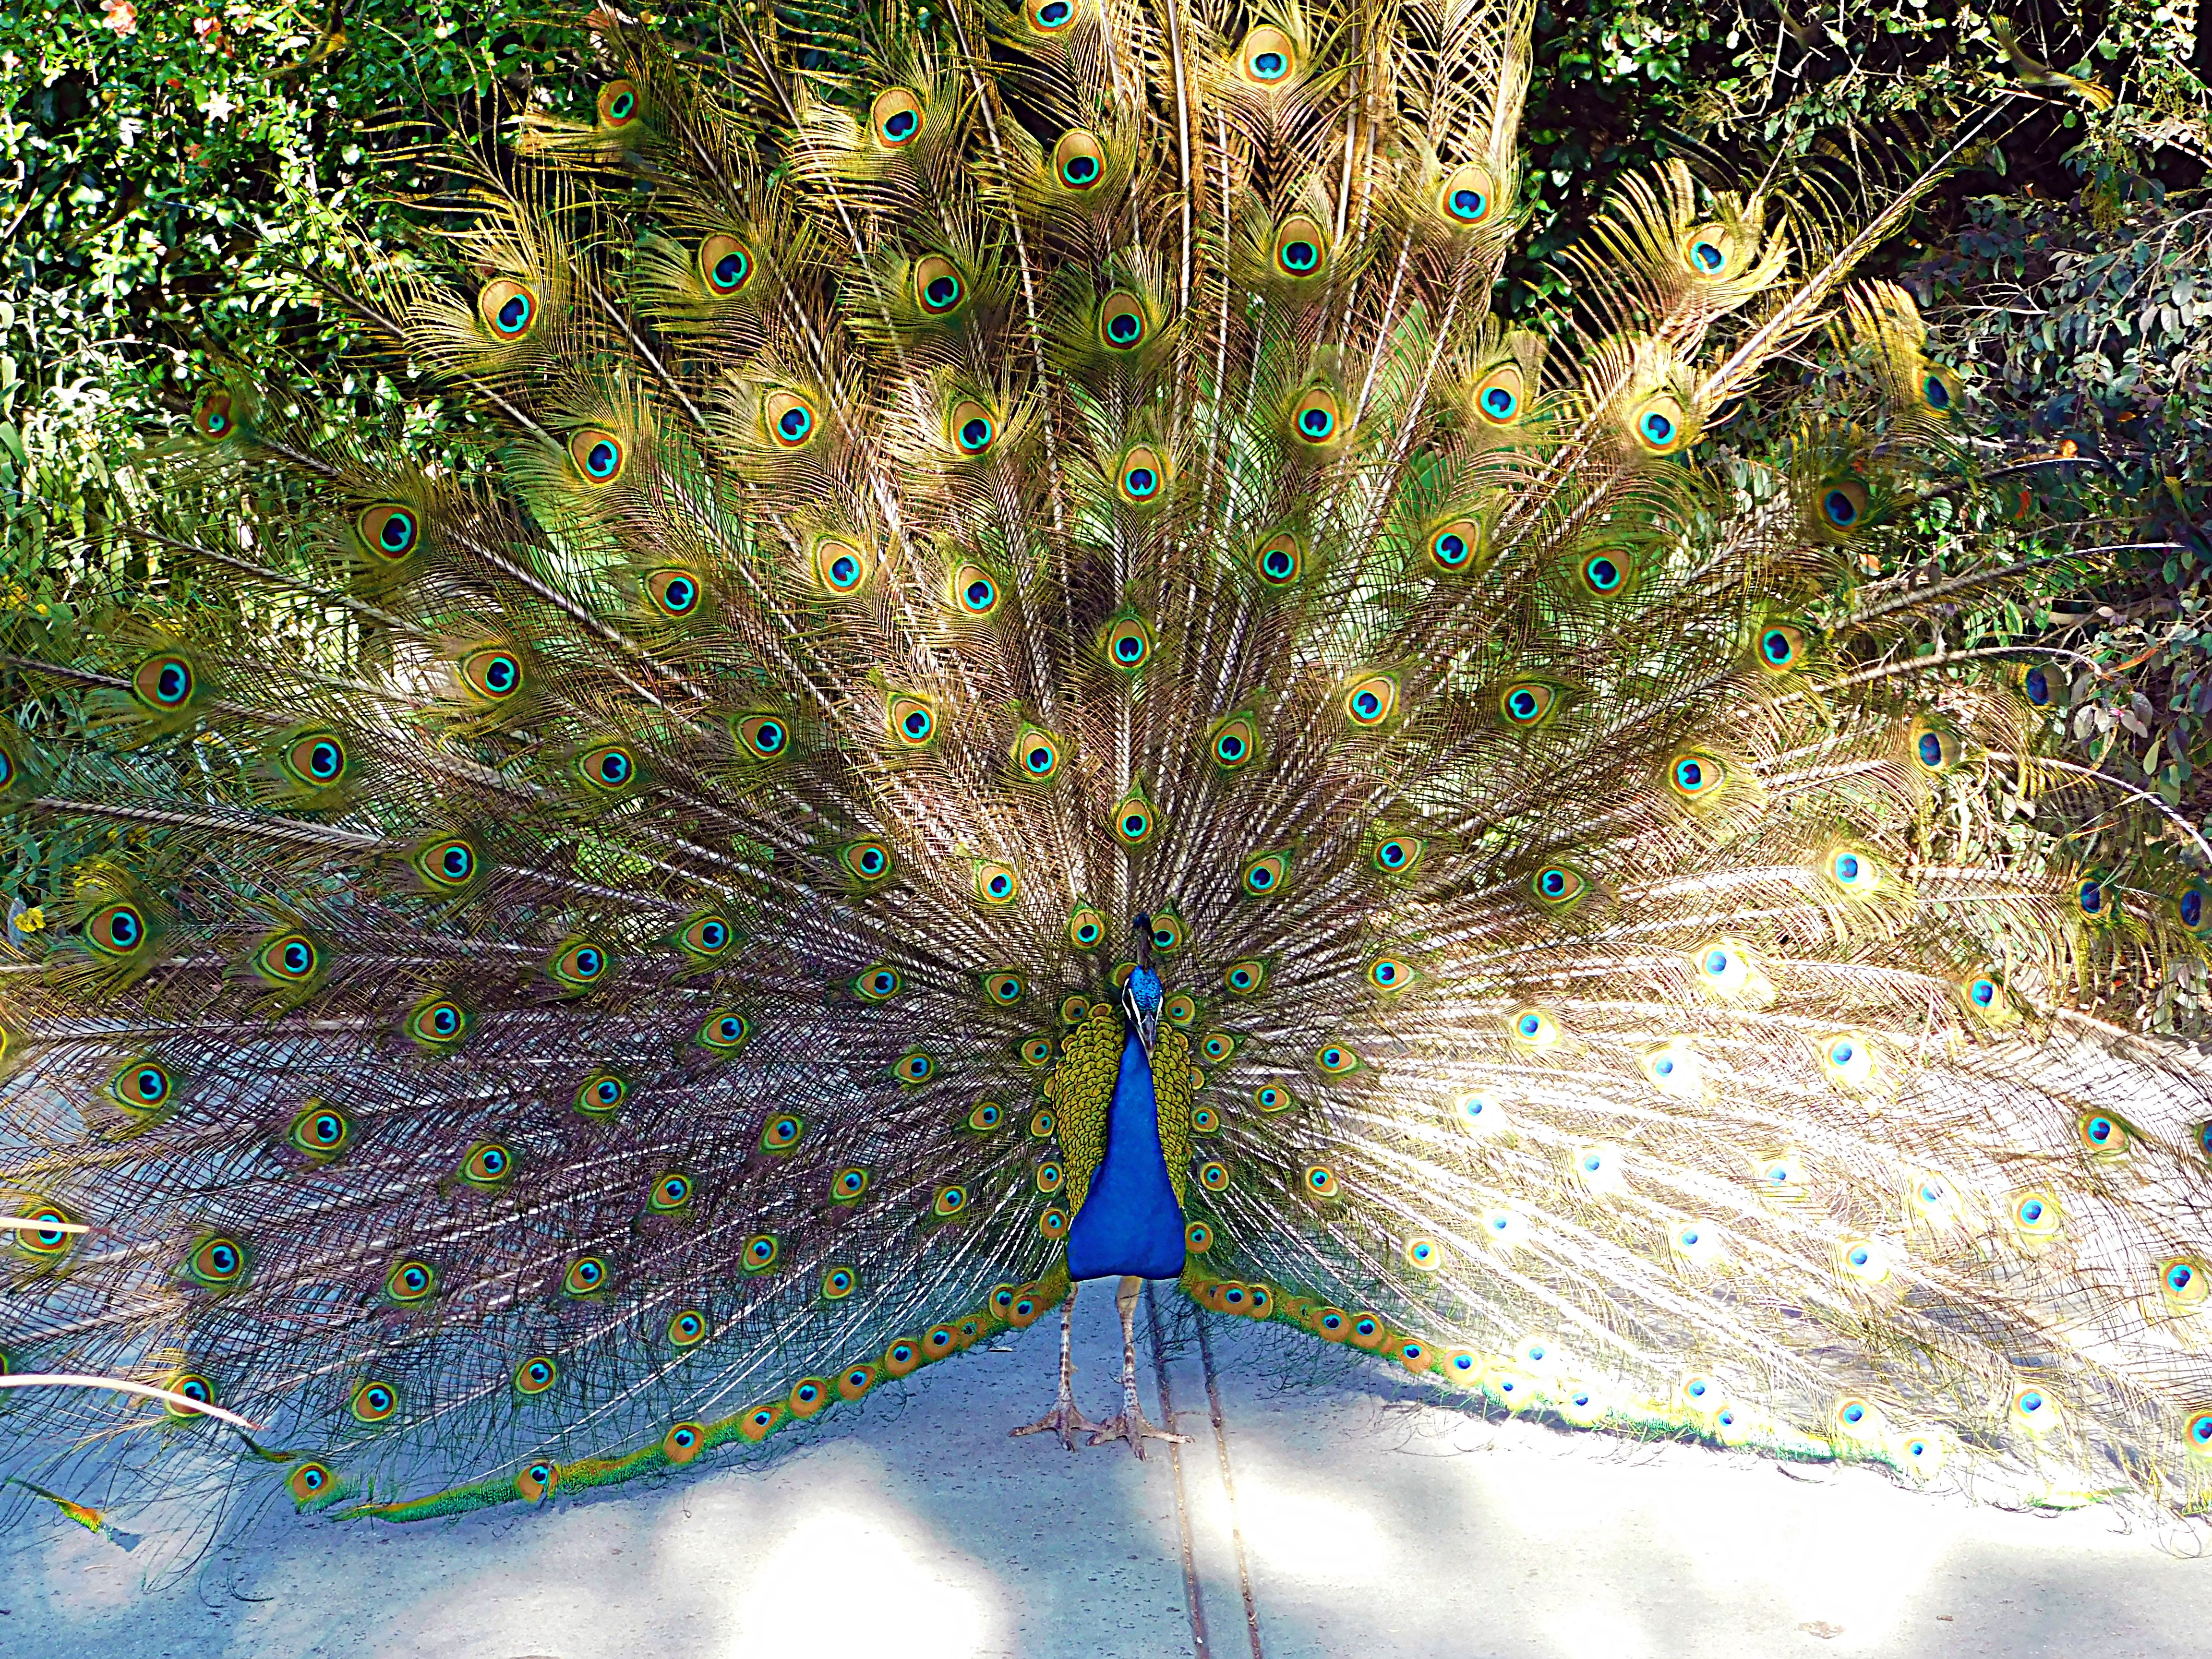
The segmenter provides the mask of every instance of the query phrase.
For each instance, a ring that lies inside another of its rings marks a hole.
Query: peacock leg
[[[1144,1281],[1133,1274],[1121,1278],[1116,1298],[1124,1338],[1124,1362],[1122,1376],[1125,1409],[1121,1414],[1095,1428],[1091,1443],[1093,1446],[1112,1438],[1127,1438],[1137,1458],[1144,1459],[1143,1440],[1147,1437],[1186,1443],[1189,1437],[1149,1426],[1142,1414],[1136,1386],[1133,1334],[1133,1316]]]
[[[1059,1385],[1055,1406],[1036,1422],[1012,1430],[1009,1436],[1017,1437],[1044,1431],[1056,1431],[1068,1451],[1077,1449],[1076,1434],[1099,1427],[1084,1418],[1075,1406],[1073,1395],[1072,1318],[1077,1285],[1071,1281],[1062,1311]]]

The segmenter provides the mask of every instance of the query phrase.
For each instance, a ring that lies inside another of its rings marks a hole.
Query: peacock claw
[[[1079,1433],[1096,1432],[1101,1427],[1085,1418],[1070,1398],[1064,1398],[1042,1417],[1034,1423],[1010,1430],[1010,1437],[1018,1437],[1044,1432],[1057,1433],[1066,1449],[1071,1452],[1079,1449],[1076,1437]]]
[[[1139,1412],[1128,1411],[1094,1428],[1090,1443],[1093,1447],[1112,1439],[1127,1438],[1134,1454],[1141,1461],[1145,1456],[1143,1440],[1152,1438],[1175,1443],[1188,1443],[1191,1437],[1150,1425]]]
[[[1059,1386],[1054,1407],[1036,1422],[1009,1431],[1011,1438],[1048,1431],[1056,1432],[1069,1452],[1078,1449],[1075,1435],[1099,1427],[1083,1417],[1074,1404],[1073,1391],[1072,1323],[1077,1288],[1072,1285],[1062,1304],[1059,1365]]]

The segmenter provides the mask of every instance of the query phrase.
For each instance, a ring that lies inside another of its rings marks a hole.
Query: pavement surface
[[[9,1539],[0,1565],[0,1656],[64,1659],[287,1659],[306,1655],[446,1659],[769,1659],[828,1650],[923,1659],[1638,1659],[2061,1655],[2129,1659],[2212,1654],[2212,1563],[2194,1559],[2203,1533],[2133,1531],[2110,1512],[2023,1516],[1910,1491],[1865,1469],[1796,1469],[1689,1446],[1644,1446],[1438,1409],[1373,1361],[1328,1368],[1286,1387],[1281,1361],[1312,1361],[1243,1321],[1207,1316],[1224,1433],[1215,1435],[1190,1315],[1164,1296],[1177,1425],[1194,1437],[1176,1464],[1160,1446],[1141,1464],[1121,1444],[1066,1455],[1050,1437],[1006,1437],[1050,1403],[1057,1321],[917,1374],[901,1396],[838,1414],[777,1461],[416,1525],[295,1523],[287,1513],[189,1577],[148,1579],[149,1547],[128,1553],[58,1518]],[[1109,1294],[1078,1304],[1078,1399],[1093,1418],[1117,1410],[1119,1342]],[[1158,1420],[1158,1393],[1141,1315],[1139,1358],[1145,1408]],[[1198,1637],[1185,1569],[1184,1526],[1206,1642]]]

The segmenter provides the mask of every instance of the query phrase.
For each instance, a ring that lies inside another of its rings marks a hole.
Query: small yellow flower
[[[15,926],[21,933],[30,933],[42,930],[46,924],[42,907],[34,907],[25,911],[15,920]]]

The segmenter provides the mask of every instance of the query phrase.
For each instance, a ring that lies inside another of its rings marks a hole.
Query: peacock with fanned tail
[[[1546,337],[1500,319],[1489,298],[1519,221],[1515,132],[1529,64],[1526,4],[1074,0],[889,4],[823,44],[738,21],[724,57],[676,59],[605,11],[595,118],[526,119],[506,146],[460,150],[422,248],[363,248],[330,292],[483,440],[434,468],[269,371],[225,366],[143,463],[170,502],[124,532],[167,586],[86,577],[5,617],[4,805],[19,865],[51,873],[10,924],[0,1110],[8,1491],[84,1511],[179,1502],[205,1527],[266,1504],[394,1522],[605,1485],[793,1434],[927,1365],[1061,1310],[1059,1398],[1037,1427],[1078,1443],[1066,1322],[1079,1282],[1170,1280],[1201,1307],[1364,1351],[1470,1407],[1987,1483],[2050,1504],[2118,1495],[2187,1511],[2212,1482],[2212,1090],[2189,1055],[2096,1017],[2157,983],[2202,983],[2207,888],[2190,859],[2142,849],[2077,866],[2022,823],[2157,808],[2059,755],[2069,661],[2031,646],[1928,644],[1932,622],[2021,578],[2008,556],[1905,580],[1904,538],[1978,477],[1963,392],[1902,289],[1846,281],[1925,185],[1730,195],[1676,165],[1625,188],[1566,266],[1578,320]],[[1128,1346],[1122,1412],[1097,1434],[1146,1442]]]

